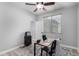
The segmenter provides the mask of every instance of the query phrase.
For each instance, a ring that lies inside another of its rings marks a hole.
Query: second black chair
[[[52,56],[52,54],[54,54],[56,50],[56,42],[58,41],[54,40],[52,43],[51,47],[50,48],[46,46],[42,48],[41,49],[41,57],[44,50],[46,53],[46,55]]]

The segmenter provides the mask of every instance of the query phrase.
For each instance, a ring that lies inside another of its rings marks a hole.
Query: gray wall
[[[62,40],[63,44],[66,44],[72,46],[77,47],[77,6],[75,6],[71,7],[66,9],[66,7],[63,12],[62,21],[62,29],[63,39]]]
[[[62,41],[62,44],[65,44],[70,46],[77,47],[77,6],[75,5],[73,6],[72,6],[65,8],[59,9],[49,13],[39,16],[39,20],[40,19],[43,17],[53,15],[61,14],[62,16],[62,21],[61,19],[62,27],[61,25],[62,29],[61,28],[62,35],[63,37],[61,41]]]
[[[1,1],[0,6],[0,51],[4,51],[4,50],[12,48],[22,44],[24,40],[24,32],[27,31],[31,31],[31,24],[32,20],[35,20],[35,16],[26,11],[24,11],[24,10],[17,7],[12,4],[8,3],[4,3],[6,2],[2,3]]]
[[[77,36],[78,42],[77,40],[78,48],[78,52],[79,50],[79,5],[78,3],[78,7],[77,12],[78,10],[77,16],[78,14],[77,19],[78,17],[77,24]]]

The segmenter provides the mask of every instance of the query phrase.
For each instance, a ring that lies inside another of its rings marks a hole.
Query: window
[[[46,17],[44,19],[44,32],[49,32],[50,33],[54,32],[57,33],[61,33],[61,15],[54,15],[56,16],[52,16]]]

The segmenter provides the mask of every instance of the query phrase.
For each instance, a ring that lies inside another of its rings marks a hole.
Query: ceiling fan
[[[35,12],[39,9],[41,9],[45,11],[46,11],[45,7],[44,6],[56,5],[55,4],[55,2],[44,2],[46,3],[42,2],[36,2],[35,4],[31,3],[25,3],[25,5],[31,5],[36,6],[36,9],[33,11]]]

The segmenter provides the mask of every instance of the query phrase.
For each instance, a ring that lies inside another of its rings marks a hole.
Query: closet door
[[[44,18],[43,22],[44,20],[44,32],[47,33],[51,33],[51,17],[46,17],[48,18]]]
[[[36,24],[36,39],[42,39],[42,35],[43,29],[43,20],[39,20],[41,21],[37,21]]]

